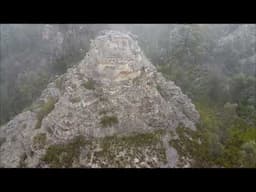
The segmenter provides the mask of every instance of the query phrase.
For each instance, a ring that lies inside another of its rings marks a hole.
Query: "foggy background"
[[[189,96],[200,114],[200,122],[197,126],[197,132],[193,134],[193,139],[189,140],[182,136],[185,132],[180,131],[182,150],[186,150],[187,155],[193,158],[196,167],[256,167],[256,30],[256,24],[52,24],[0,24],[0,125],[5,124],[16,115],[29,108],[35,99],[40,96],[43,89],[59,75],[65,73],[67,69],[79,63],[89,49],[90,41],[100,34],[100,31],[110,29],[131,32],[148,58],[165,77],[166,79],[174,81],[181,88],[182,92]]]

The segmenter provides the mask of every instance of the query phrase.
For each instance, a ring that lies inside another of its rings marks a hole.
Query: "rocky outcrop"
[[[41,97],[26,111],[20,114],[0,129],[1,142],[0,151],[0,167],[7,167],[95,167],[114,166],[129,167],[161,167],[165,165],[175,166],[175,162],[171,159],[170,154],[174,154],[176,160],[177,155],[172,147],[165,153],[167,142],[164,135],[174,131],[179,126],[196,129],[195,124],[199,119],[199,115],[191,101],[173,82],[165,80],[145,56],[138,45],[131,35],[114,31],[105,31],[91,43],[91,47],[84,59],[76,66],[70,69],[64,74],[48,85],[47,89],[43,91]],[[79,143],[83,143],[79,148],[79,152],[74,148],[75,154],[72,150],[71,157],[75,159],[69,161],[65,160],[70,152],[64,150],[66,145],[71,149]],[[109,160],[114,158],[130,158],[130,160],[117,163]],[[80,140],[71,141],[82,136],[86,144]],[[151,156],[158,151],[162,154]],[[61,163],[64,159],[66,164],[62,166]],[[56,157],[57,152],[63,154]],[[148,162],[152,157],[154,162]],[[134,160],[131,154],[135,154]],[[158,141],[154,142],[156,137]]]

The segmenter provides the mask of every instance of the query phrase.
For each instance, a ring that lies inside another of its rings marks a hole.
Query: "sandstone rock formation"
[[[132,35],[115,31],[105,31],[91,43],[91,47],[84,59],[76,66],[71,68],[48,86],[30,108],[25,110],[8,123],[0,128],[0,167],[175,167],[178,158],[177,152],[169,145],[168,140],[171,132],[175,133],[175,128],[182,126],[196,130],[195,124],[199,119],[199,115],[191,101],[173,82],[165,80],[162,76],[145,56]]]

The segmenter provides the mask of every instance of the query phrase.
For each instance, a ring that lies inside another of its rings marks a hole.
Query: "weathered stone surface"
[[[173,131],[180,125],[195,130],[195,124],[199,119],[199,115],[191,101],[173,82],[165,80],[161,74],[157,72],[155,68],[147,59],[131,35],[114,31],[107,31],[91,42],[91,48],[86,55],[83,61],[76,66],[71,68],[54,82],[49,84],[47,88],[43,91],[41,97],[35,102],[38,106],[36,110],[27,111],[20,114],[0,129],[0,136],[7,139],[0,146],[0,166],[5,167],[15,167],[22,166],[35,167],[39,166],[47,167],[47,165],[42,165],[41,158],[45,154],[47,149],[50,145],[67,142],[77,136],[82,135],[91,140],[103,139],[108,136],[118,135],[123,136],[128,136],[134,133],[140,134],[153,132],[158,130]],[[91,153],[93,159],[94,150],[84,148],[79,161],[73,165],[79,167],[101,167],[105,162],[94,162],[84,159],[87,154]],[[145,153],[143,158],[153,158],[154,162],[149,165],[138,157],[128,161],[133,163],[129,165],[123,164],[124,167],[159,167],[163,165],[157,158],[149,157]],[[55,103],[51,110],[44,114],[39,129],[35,129],[38,119],[38,113],[43,110],[49,98],[54,99]],[[40,133],[45,133],[47,137],[45,146],[40,149],[36,149],[33,144],[33,137]],[[175,167],[176,157],[175,149],[168,148],[167,154],[167,166]],[[120,157],[127,158],[126,152],[121,150]],[[96,153],[99,153],[99,147],[95,147]],[[164,141],[165,149],[168,142]],[[160,139],[159,146],[163,144]],[[174,160],[170,157],[174,154]]]

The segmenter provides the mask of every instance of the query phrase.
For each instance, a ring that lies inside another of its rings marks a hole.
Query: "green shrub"
[[[128,147],[135,146],[135,147],[144,146],[155,145],[160,142],[161,136],[163,134],[161,130],[158,130],[153,132],[147,133],[138,133],[127,136],[122,136],[118,137],[117,135],[105,137],[102,141],[102,145],[104,149],[108,149],[112,144],[118,144],[122,146],[130,146]]]
[[[100,122],[103,127],[106,127],[113,126],[113,125],[118,123],[118,118],[115,116],[104,116],[102,117]]]
[[[92,90],[96,89],[95,88],[95,81],[92,79],[87,79],[89,80],[81,85],[87,89]]]
[[[188,128],[179,127],[177,128],[176,129],[177,134],[179,137],[179,139],[172,140],[170,141],[170,145],[176,149],[180,157],[184,156],[187,157],[191,158],[194,160],[193,167],[209,167],[213,165],[213,163],[210,158],[208,145],[207,139],[207,135],[205,135],[205,132],[197,131],[199,132],[193,132],[187,129]],[[200,139],[202,144],[200,145],[198,141],[198,139]],[[188,135],[193,138],[191,139],[193,140],[189,139]]]
[[[191,157],[194,161],[193,167],[211,167],[213,166],[230,168],[235,167],[251,167],[255,166],[253,159],[254,158],[253,153],[245,150],[246,149],[253,151],[253,145],[244,145],[247,143],[256,140],[256,131],[255,127],[250,125],[247,121],[237,115],[235,111],[235,105],[227,104],[221,108],[215,108],[201,103],[197,103],[196,106],[200,114],[201,122],[197,126],[197,132],[190,132],[186,129],[177,128],[177,133],[180,139],[179,140],[171,141],[171,145],[176,148],[180,155]],[[187,134],[191,136],[193,140],[191,140],[185,135]],[[200,138],[201,144],[197,142]]]
[[[245,143],[241,146],[241,150],[240,154],[242,158],[241,163],[244,167],[251,168],[255,168],[256,166],[256,145],[255,141],[250,141],[246,143]]]
[[[148,156],[157,157],[157,159],[163,163],[166,163],[166,158],[165,149],[162,144],[161,137],[164,133],[160,130],[146,133],[134,133],[134,134],[118,136],[119,135],[108,136],[101,139],[99,141],[102,150],[98,153],[96,158],[100,159],[104,159],[104,161],[108,163],[101,165],[103,167],[124,167],[128,165],[133,164],[133,158],[137,158],[142,161],[152,161],[148,159]],[[154,164],[150,164],[150,162],[147,164],[151,166],[157,166],[153,163]],[[120,153],[122,153],[126,156],[120,156]]]
[[[196,103],[196,108],[198,111],[200,115],[200,119],[201,123],[205,128],[210,129],[214,129],[219,126],[219,122],[220,123],[216,114],[217,112],[217,110],[213,107],[203,103]]]
[[[49,147],[46,152],[46,153],[42,158],[41,160],[46,163],[52,168],[71,168],[74,161],[79,159],[81,147],[83,147],[86,143],[85,138],[82,136],[77,136],[69,142],[65,144],[58,144],[49,146]]]
[[[62,90],[63,86],[63,77],[59,77],[61,78],[56,79],[55,83],[56,87],[60,90]]]
[[[132,144],[138,146],[154,145],[158,143],[159,143],[160,139],[160,134],[158,132],[154,132],[152,133],[144,133],[133,135],[128,137],[124,137],[122,138],[124,142],[126,142],[128,144]]]
[[[37,122],[35,128],[38,129],[41,127],[41,124],[44,117],[46,116],[54,109],[55,101],[54,99],[50,97],[47,101],[47,102],[42,105],[39,112],[37,114]]]

